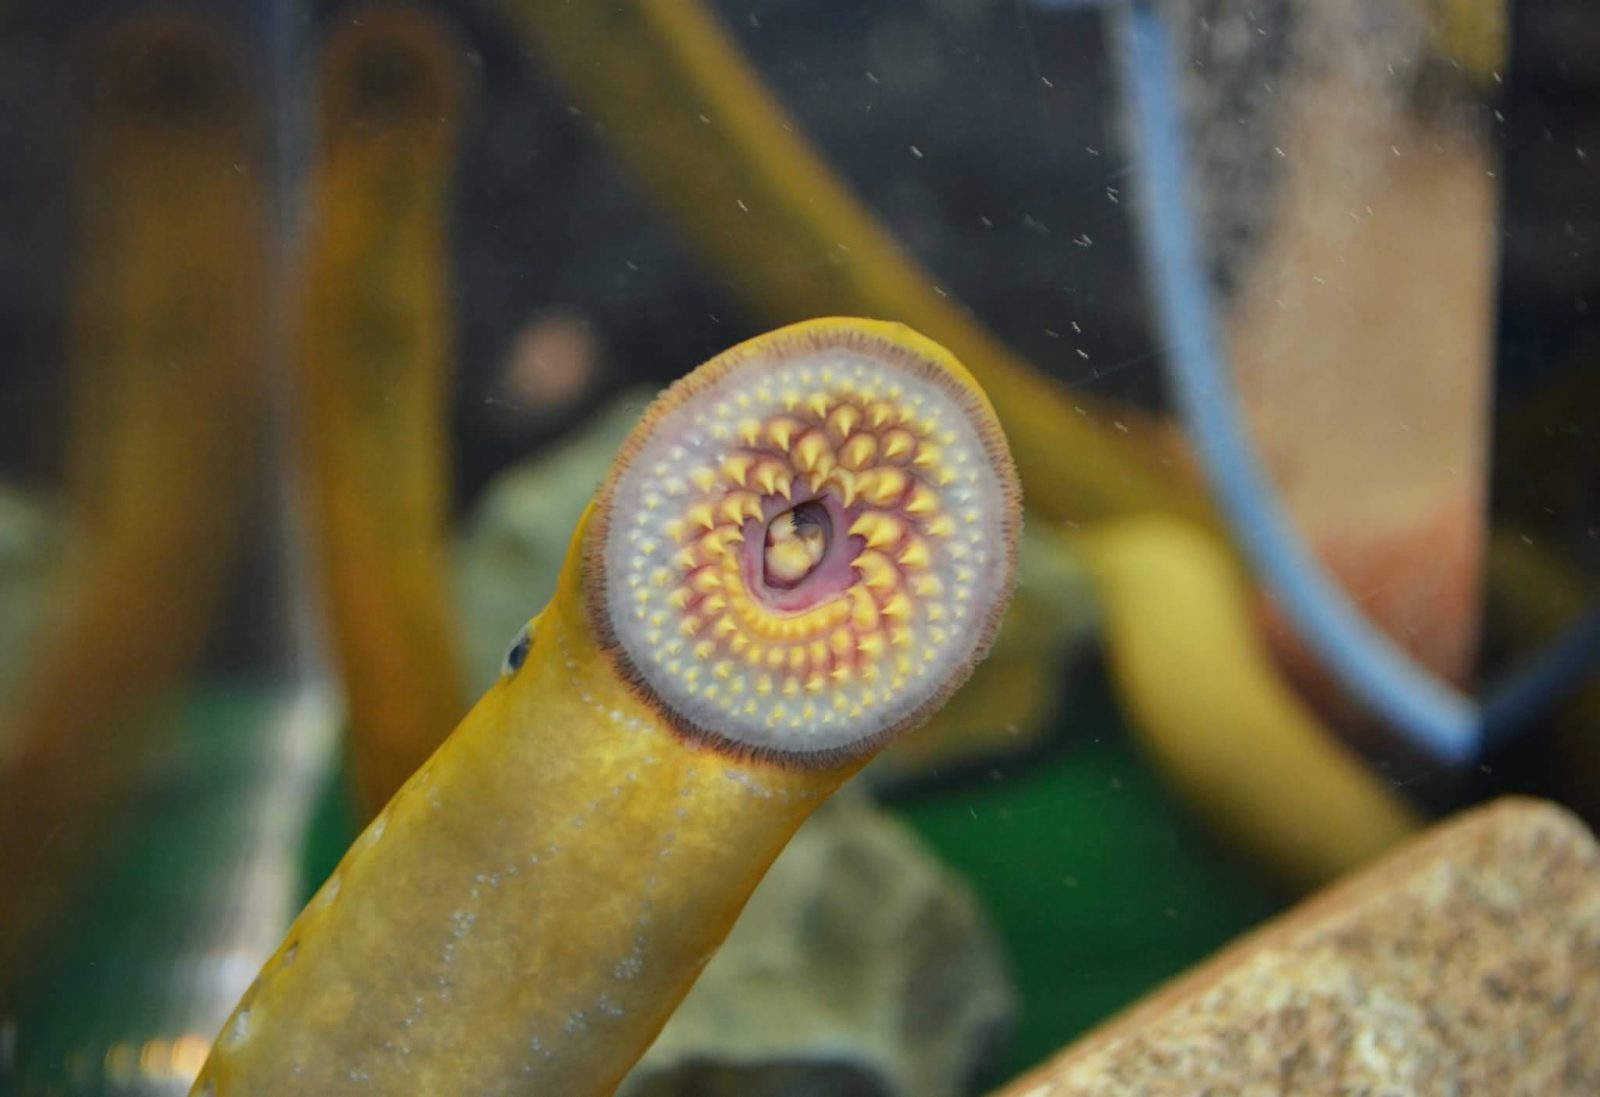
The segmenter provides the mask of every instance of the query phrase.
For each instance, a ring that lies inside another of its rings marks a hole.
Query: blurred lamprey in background
[[[263,134],[259,105],[232,50],[201,23],[152,17],[122,24],[86,45],[72,70],[78,103],[67,371],[70,397],[65,464],[67,542],[51,584],[53,606],[41,635],[18,654],[31,664],[14,689],[0,741],[0,879],[0,971],[14,972],[41,924],[69,900],[91,850],[91,835],[118,817],[213,626],[219,595],[240,540],[239,522],[250,496],[262,418],[267,336],[267,222],[260,175]]]
[[[373,7],[358,20],[343,21],[324,47],[320,68],[319,150],[308,183],[303,288],[300,299],[296,439],[303,448],[319,574],[348,709],[353,767],[363,813],[374,814],[434,749],[466,710],[468,701],[458,679],[454,626],[444,570],[449,502],[448,393],[453,372],[447,208],[463,97],[462,51],[449,25],[423,9]]]

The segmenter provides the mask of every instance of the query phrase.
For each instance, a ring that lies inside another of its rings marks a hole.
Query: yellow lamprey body
[[[1418,814],[1353,755],[1331,738],[1278,675],[1250,617],[1245,578],[1208,535],[1177,520],[1152,516],[1115,523],[1076,538],[1102,590],[1112,670],[1142,744],[1180,791],[1237,847],[1292,884],[1308,888],[1320,885],[1393,846],[1422,825]]]
[[[373,9],[340,26],[329,42],[321,70],[323,154],[311,188],[299,382],[315,532],[335,649],[348,698],[355,775],[363,811],[374,813],[431,753],[465,712],[469,700],[459,681],[444,567],[448,456],[445,433],[450,341],[447,241],[448,190],[461,100],[460,47],[440,19],[420,8]]]
[[[919,721],[957,687],[988,647],[1013,582],[1019,514],[1014,473],[991,409],[960,365],[938,346],[895,324],[825,319],[781,330],[726,352],[679,382],[646,413],[577,531],[553,601],[513,645],[503,677],[363,834],[300,918],[225,1027],[195,1088],[198,1094],[608,1094],[651,1041],[725,935],[750,892],[803,818],[893,735]],[[768,570],[768,531],[784,522],[802,543],[823,532],[813,567]]]

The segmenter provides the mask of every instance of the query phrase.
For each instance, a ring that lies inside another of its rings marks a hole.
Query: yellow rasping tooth
[[[883,446],[884,457],[889,460],[894,461],[911,454],[915,446],[915,440],[911,434],[904,430],[896,429],[887,432],[884,437]]]
[[[767,428],[770,440],[781,450],[788,450],[795,435],[803,429],[803,425],[797,420],[785,417],[772,421]]]
[[[861,477],[860,490],[863,498],[877,506],[889,506],[898,501],[905,490],[909,480],[904,473],[894,468],[886,467],[874,470]]]
[[[840,449],[840,461],[845,467],[852,470],[859,470],[868,464],[876,454],[878,446],[876,437],[870,434],[862,433],[852,436]]]
[[[891,516],[872,512],[868,512],[861,515],[849,529],[850,534],[864,537],[868,549],[878,549],[898,543],[904,532],[904,525]]]
[[[801,436],[794,448],[794,457],[797,465],[801,470],[809,472],[817,468],[818,462],[829,449],[828,443],[823,433],[817,430],[811,430]]]
[[[756,460],[748,454],[739,453],[729,457],[723,462],[722,473],[731,481],[741,487],[745,486],[750,469]]]

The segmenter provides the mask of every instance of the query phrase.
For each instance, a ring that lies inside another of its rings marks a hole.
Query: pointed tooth
[[[770,440],[781,450],[788,450],[794,436],[802,430],[804,425],[797,420],[789,417],[779,417],[768,424],[767,433]]]
[[[913,490],[910,497],[904,505],[904,509],[908,514],[918,517],[936,512],[939,505],[938,495],[925,485],[919,483]]]
[[[854,591],[851,619],[852,626],[862,633],[876,629],[881,621],[877,604],[865,590]]]
[[[767,495],[776,494],[780,478],[785,478],[785,471],[775,462],[763,461],[757,467],[752,478],[757,487]]]
[[[911,610],[910,602],[904,593],[896,591],[885,603],[882,609],[883,616],[903,621],[909,618]]]
[[[856,519],[848,531],[851,535],[863,536],[868,548],[876,549],[897,543],[904,532],[904,526],[891,516],[875,512],[866,512]]]
[[[915,446],[915,440],[909,432],[899,429],[887,431],[883,439],[882,450],[884,457],[889,460],[893,461],[911,454]]]
[[[749,454],[740,453],[729,456],[722,464],[722,473],[742,488],[746,484],[750,469],[756,460]]]
[[[896,588],[898,573],[890,561],[881,553],[869,549],[859,554],[851,565],[862,573],[863,581],[868,588],[874,590],[888,590]]]
[[[896,468],[888,467],[880,467],[863,475],[857,483],[862,497],[877,506],[890,506],[897,502],[903,493],[908,483],[908,479],[904,472]]]
[[[854,504],[857,494],[857,479],[854,474],[844,468],[835,468],[828,476],[826,483],[834,486],[844,507],[849,508]]]
[[[817,469],[820,461],[829,450],[826,437],[821,430],[810,430],[802,434],[792,449],[796,466],[804,471],[812,471]]]
[[[763,515],[759,498],[754,492],[745,491],[732,493],[726,497],[718,508],[719,513],[725,521],[733,525],[741,525],[746,518],[759,518]]]
[[[853,436],[843,443],[840,452],[841,463],[853,470],[858,470],[867,464],[876,455],[878,447],[877,437],[869,433],[861,433]]]
[[[906,547],[898,557],[898,562],[902,565],[909,568],[923,569],[929,566],[931,559],[926,541],[920,538],[912,537]]]
[[[701,535],[694,544],[701,558],[708,560],[712,560],[722,557],[728,553],[723,541],[725,536],[724,530],[714,529]]]
[[[845,403],[834,409],[828,418],[827,425],[830,432],[841,442],[850,436],[855,427],[860,421],[860,411],[853,404]]]

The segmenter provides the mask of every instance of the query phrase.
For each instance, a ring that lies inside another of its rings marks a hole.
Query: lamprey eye
[[[985,652],[1011,588],[1019,520],[1015,473],[992,411],[971,379],[937,346],[899,329],[867,322],[827,321],[786,329],[734,349],[675,384],[647,413],[601,492],[589,543],[585,577],[592,623],[627,673],[685,733],[762,755],[817,764],[867,751],[941,702]]]
[[[516,673],[524,663],[531,647],[532,631],[532,622],[521,627],[508,648],[501,667],[502,678]]]

